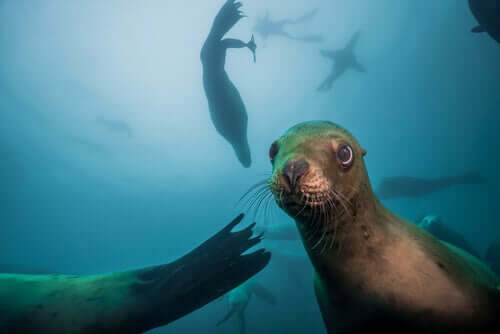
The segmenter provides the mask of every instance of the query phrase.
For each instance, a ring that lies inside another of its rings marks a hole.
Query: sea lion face
[[[273,171],[270,181],[271,189],[278,205],[291,216],[304,223],[318,220],[324,220],[328,221],[345,213],[358,194],[365,170],[362,158],[365,152],[348,132],[332,122],[315,121],[298,124],[290,129],[279,139],[272,144],[269,154],[273,167]]]

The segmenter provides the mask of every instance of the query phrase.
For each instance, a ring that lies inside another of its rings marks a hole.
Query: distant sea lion
[[[293,40],[304,42],[323,42],[323,36],[318,34],[314,34],[302,36],[295,36],[285,31],[285,26],[290,25],[295,25],[303,23],[312,19],[317,13],[317,8],[311,11],[306,13],[302,16],[296,19],[290,19],[272,20],[269,18],[269,14],[268,10],[263,18],[257,18],[257,19],[253,30],[261,36],[265,43],[270,36],[280,36],[288,39]]]
[[[169,323],[201,307],[239,285],[265,267],[269,261],[270,253],[261,250],[245,255],[241,254],[261,241],[260,237],[251,238],[253,225],[234,233],[230,232],[242,219],[244,215],[240,215],[224,228],[191,252],[171,263],[138,270],[89,276],[0,274],[0,333],[140,333]]]
[[[330,90],[334,82],[341,76],[349,69],[355,69],[356,71],[364,73],[366,70],[364,66],[359,63],[354,54],[353,50],[359,38],[360,33],[356,32],[351,38],[347,45],[343,49],[333,50],[320,50],[321,55],[333,61],[333,65],[330,73],[319,86],[316,90],[322,92]]]
[[[496,0],[469,0],[469,8],[479,24],[478,26],[474,27],[471,31],[475,33],[487,32],[489,35],[499,43],[500,43],[500,1]]]
[[[237,316],[240,334],[246,334],[246,321],[244,313],[253,295],[255,295],[262,300],[269,304],[274,305],[276,304],[276,299],[272,293],[263,285],[254,279],[250,279],[227,293],[226,297],[229,308],[229,312],[217,324],[217,326],[221,325],[232,317]]]
[[[477,252],[465,238],[465,237],[456,231],[449,227],[445,225],[442,221],[440,217],[432,215],[427,215],[417,222],[417,225],[433,235],[435,237],[440,240],[448,243],[456,247],[460,248],[481,260],[481,255]]]
[[[498,329],[500,324],[500,303],[499,278],[484,264],[453,246],[443,243],[415,225],[397,216],[384,207],[373,193],[363,159],[365,152],[351,134],[334,123],[317,121],[298,124],[290,129],[280,138],[272,144],[269,153],[273,168],[269,186],[277,204],[295,220],[307,253],[315,269],[314,285],[317,298],[328,333],[367,333],[379,330],[383,333],[475,333],[482,329]]]
[[[201,50],[201,59],[203,70],[203,84],[207,99],[212,121],[216,129],[232,146],[241,164],[245,167],[251,167],[251,156],[247,136],[247,124],[248,118],[245,106],[239,92],[229,78],[225,70],[226,52],[228,48],[249,48],[253,53],[255,62],[255,55],[256,45],[253,38],[247,43],[234,39],[221,39],[243,16],[242,12],[238,9],[243,5],[233,0],[227,0],[216,16],[209,34]]]
[[[388,177],[383,179],[376,192],[380,199],[387,199],[409,197],[419,197],[428,195],[445,189],[455,185],[474,185],[483,184],[484,180],[478,171],[470,171],[461,175],[455,176],[432,179],[427,179],[414,177],[402,176]]]

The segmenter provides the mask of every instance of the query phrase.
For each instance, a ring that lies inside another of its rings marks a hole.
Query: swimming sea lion
[[[376,192],[380,199],[387,199],[407,197],[419,197],[426,196],[456,185],[476,185],[483,184],[485,180],[478,171],[470,171],[460,175],[438,178],[421,178],[405,176],[397,176],[384,178],[381,182]]]
[[[229,310],[227,314],[221,320],[217,322],[217,326],[221,325],[235,315],[237,316],[240,334],[246,334],[246,321],[244,313],[249,303],[252,296],[255,295],[260,299],[271,305],[276,305],[276,299],[272,293],[264,286],[254,279],[249,279],[249,280],[227,293],[226,297]]]
[[[328,122],[317,121],[297,124],[271,145],[269,153],[273,168],[269,186],[277,204],[295,220],[306,250],[315,270],[314,285],[317,298],[328,333],[366,333],[381,329],[383,333],[433,332],[452,333],[499,327],[500,302],[499,279],[490,269],[475,258],[450,245],[441,242],[414,224],[404,220],[385,208],[373,193],[363,159],[365,152],[352,135],[338,125]]]
[[[440,217],[432,215],[427,215],[417,222],[417,226],[425,230],[430,233],[435,237],[440,240],[448,243],[456,247],[460,248],[481,260],[481,255],[476,251],[463,235],[449,227],[445,225],[442,221]]]
[[[296,19],[291,19],[271,20],[269,17],[269,13],[267,10],[264,17],[257,19],[253,30],[259,34],[265,42],[271,36],[279,36],[287,38],[293,40],[305,42],[323,42],[323,36],[318,34],[314,34],[302,36],[295,36],[285,31],[285,26],[290,25],[296,25],[310,20],[317,14],[317,8],[311,11],[306,13],[302,16]]]
[[[214,21],[209,34],[203,45],[200,55],[203,69],[203,84],[207,99],[212,121],[216,129],[232,146],[241,164],[246,168],[251,166],[251,156],[247,136],[247,124],[248,118],[245,106],[239,92],[229,78],[225,70],[226,52],[228,48],[249,48],[253,53],[255,62],[255,55],[256,45],[253,37],[247,44],[237,39],[221,38],[244,16],[239,9],[242,5],[234,0],[228,0],[219,11]]]
[[[191,252],[171,263],[137,270],[89,276],[0,274],[0,333],[140,333],[169,323],[201,307],[239,285],[265,267],[269,261],[270,253],[261,250],[245,255],[241,254],[261,241],[260,237],[251,238],[253,225],[234,233],[230,232],[242,219],[244,215],[240,215],[224,228]]]
[[[360,64],[353,53],[353,49],[359,37],[360,32],[356,32],[351,38],[345,48],[337,50],[320,50],[321,55],[333,61],[333,65],[330,74],[324,80],[317,89],[317,91],[326,91],[330,90],[334,82],[349,69],[355,69],[356,71],[364,73],[366,70],[364,66]]]
[[[469,0],[469,8],[479,24],[470,31],[477,33],[487,32],[489,35],[499,43],[500,43],[500,1],[496,0]]]

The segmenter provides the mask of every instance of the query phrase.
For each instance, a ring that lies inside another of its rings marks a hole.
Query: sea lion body
[[[203,86],[208,101],[208,105],[212,122],[219,134],[225,138],[232,146],[241,164],[247,169],[251,164],[251,155],[247,137],[247,127],[248,119],[246,108],[238,90],[229,77],[225,69],[226,53],[228,48],[242,48],[247,47],[255,54],[256,46],[253,39],[248,43],[233,39],[223,39],[224,36],[243,16],[240,10],[241,4],[232,0],[227,0],[215,18],[209,34],[203,45],[200,55],[203,71]]]
[[[373,193],[363,160],[364,151],[347,131],[330,122],[306,122],[293,127],[272,145],[270,152],[273,168],[270,184],[278,205],[294,218],[309,257],[315,269],[314,285],[318,301],[328,333],[354,333],[377,329],[390,333],[427,331],[443,333],[499,327],[500,301],[499,278],[486,266],[470,255],[452,246],[441,242],[425,231],[389,211]]]
[[[243,219],[241,214],[223,229],[192,251],[180,258],[170,263],[137,270],[88,276],[64,275],[44,275],[0,274],[0,333],[48,333],[55,334],[79,333],[141,333],[169,323],[201,307],[239,285],[265,267],[269,261],[270,254],[261,250],[245,255],[241,254],[261,241],[260,237],[251,238],[253,225],[235,233],[230,230]]]

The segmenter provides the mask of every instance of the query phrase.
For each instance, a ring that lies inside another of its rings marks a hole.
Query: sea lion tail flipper
[[[271,292],[271,291],[261,284],[257,282],[253,282],[253,291],[257,297],[266,302],[269,304],[274,305],[276,304],[276,298]]]
[[[136,294],[147,297],[155,307],[156,314],[148,314],[149,329],[166,324],[183,316],[203,306],[238,286],[263,269],[268,263],[270,259],[270,253],[262,249],[243,255],[242,254],[261,241],[261,237],[252,237],[255,223],[237,232],[230,232],[243,218],[242,213],[228,225],[188,254],[171,263],[144,269],[132,273],[138,281],[132,289]]]
[[[486,32],[486,30],[483,26],[479,25],[476,26],[471,29],[471,32],[476,33],[481,33]]]
[[[257,46],[255,42],[254,36],[253,33],[250,40],[247,44],[247,46],[251,51],[253,55],[253,59],[255,63],[256,61],[256,50]]]

